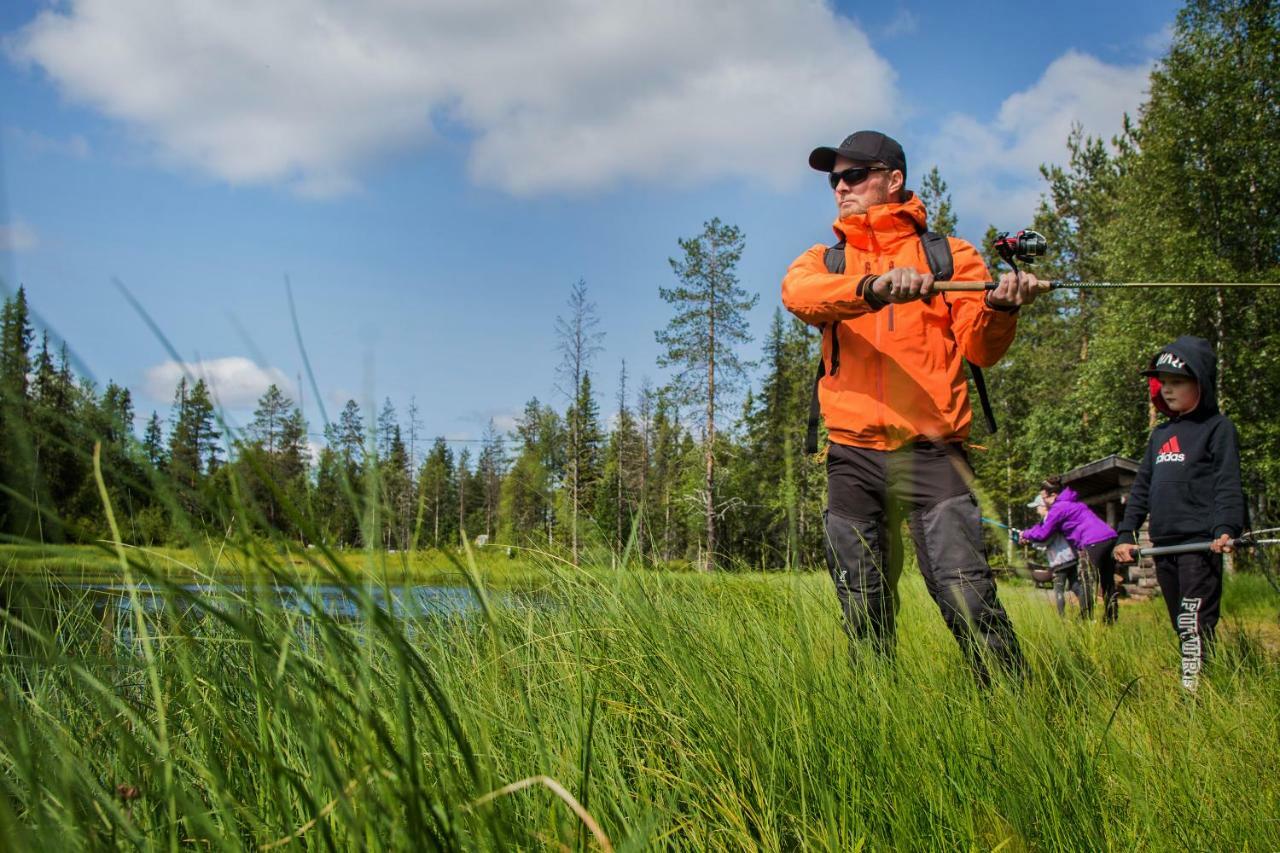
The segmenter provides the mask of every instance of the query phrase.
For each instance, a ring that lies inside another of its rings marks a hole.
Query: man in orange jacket
[[[972,417],[963,359],[982,367],[993,365],[1014,340],[1019,309],[1033,302],[1041,288],[1034,275],[1006,273],[992,292],[936,292],[920,236],[927,224],[925,207],[905,186],[907,170],[904,150],[894,139],[875,131],[858,131],[836,147],[818,147],[809,156],[810,167],[828,173],[839,213],[833,229],[844,246],[844,273],[828,271],[825,245],[815,245],[792,263],[782,283],[782,303],[800,319],[823,330],[822,354],[828,369],[817,390],[831,441],[828,454],[827,559],[851,639],[868,640],[882,653],[893,650],[896,574],[889,556],[902,545],[898,519],[905,514],[927,588],[980,680],[988,681],[987,656],[1018,673],[1025,666],[1009,619],[999,602],[983,542],[979,507],[970,486],[973,477],[964,447]],[[972,244],[949,237],[955,280],[989,280],[985,264]],[[832,364],[833,345],[840,358]]]

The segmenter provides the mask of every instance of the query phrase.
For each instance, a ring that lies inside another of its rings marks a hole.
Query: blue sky
[[[661,383],[654,333],[671,316],[657,289],[673,282],[667,259],[712,216],[737,224],[747,235],[740,282],[762,296],[751,318],[757,346],[777,305],[780,276],[797,253],[829,237],[833,206],[823,178],[807,169],[807,151],[862,127],[882,128],[905,143],[912,181],[936,164],[950,185],[963,237],[1026,226],[1042,187],[1036,167],[1063,159],[1071,121],[1108,138],[1145,97],[1146,75],[1167,46],[1178,5],[1078,3],[1069,8],[1024,4],[739,2],[550,3],[284,0],[266,4],[220,0],[20,2],[0,6],[0,270],[7,289],[25,284],[32,306],[100,384],[111,378],[131,388],[141,416],[168,411],[179,367],[112,283],[123,281],[194,370],[210,375],[232,422],[245,423],[256,398],[271,380],[297,393],[301,367],[283,282],[291,280],[305,342],[330,419],[350,397],[366,407],[389,396],[402,414],[416,397],[424,434],[475,440],[491,418],[504,430],[531,396],[563,405],[555,389],[555,322],[576,279],[585,279],[607,337],[593,367],[604,410],[612,410],[621,360],[626,359],[633,389],[644,375]],[[302,388],[306,412],[316,433],[323,422],[311,387]]]

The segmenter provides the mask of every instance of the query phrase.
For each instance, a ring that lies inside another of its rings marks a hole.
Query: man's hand
[[[894,269],[872,281],[869,287],[873,294],[882,302],[888,304],[899,304],[929,297],[933,291],[934,277],[931,273],[921,274],[912,268],[904,267]]]
[[[1134,562],[1136,554],[1137,548],[1136,544],[1117,544],[1113,549],[1112,556],[1116,562],[1124,564]]]
[[[1229,534],[1224,533],[1210,544],[1210,550],[1215,553],[1231,553],[1234,548],[1234,544],[1232,538]]]
[[[997,287],[987,293],[987,301],[990,306],[1009,309],[1032,304],[1041,292],[1047,288],[1047,282],[1040,282],[1035,275],[1024,272],[1015,273],[1008,272],[1001,275]]]

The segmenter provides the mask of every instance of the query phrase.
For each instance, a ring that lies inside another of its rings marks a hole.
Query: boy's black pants
[[[1222,588],[1222,556],[1211,552],[1185,553],[1156,557],[1157,577],[1174,630],[1180,641],[1182,685],[1194,691],[1204,662],[1210,654],[1218,622]]]
[[[1010,620],[997,599],[994,579],[985,555],[979,506],[969,486],[973,476],[963,448],[957,444],[917,443],[892,452],[830,444],[828,456],[828,507],[825,516],[827,561],[851,640],[867,640],[879,651],[889,653],[893,647],[897,583],[902,567],[901,520],[906,517],[926,587],[981,683],[988,682],[987,656],[1009,671],[1021,672],[1025,666]]]

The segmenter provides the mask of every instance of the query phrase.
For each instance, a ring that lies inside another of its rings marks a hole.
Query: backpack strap
[[[936,280],[943,281],[950,280],[954,274],[954,263],[948,239],[945,235],[925,230],[919,234],[927,262]],[[980,367],[965,359],[965,363],[973,380],[983,414],[990,432],[995,433],[998,429],[993,410],[987,390],[984,375]]]
[[[818,392],[820,382],[828,373],[820,351],[816,374],[812,390],[804,449],[806,454],[814,454],[818,452],[817,441],[820,407]],[[845,241],[840,242],[827,248],[825,255],[825,264],[828,271],[833,274],[843,274],[845,269]],[[823,325],[821,332],[825,334],[829,329],[831,337],[831,360],[830,375],[835,375],[839,368],[839,350],[838,329],[839,321]]]
[[[950,280],[954,274],[954,264],[949,241],[945,235],[926,230],[918,233],[920,238],[928,265],[936,280],[943,281]]]

